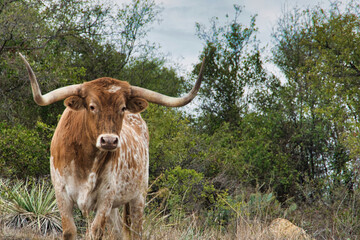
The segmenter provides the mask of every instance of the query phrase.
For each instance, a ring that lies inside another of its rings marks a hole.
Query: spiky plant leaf
[[[61,231],[61,221],[56,203],[55,194],[53,188],[46,183],[44,179],[40,182],[35,182],[31,183],[28,181],[24,182],[18,181],[13,184],[7,183],[3,181],[0,182],[0,189],[2,193],[0,196],[0,205],[2,209],[3,216],[2,216],[7,226],[16,228],[25,227],[29,227],[44,234]]]

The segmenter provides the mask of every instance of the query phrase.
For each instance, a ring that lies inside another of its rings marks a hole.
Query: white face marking
[[[120,90],[122,88],[120,86],[112,85],[108,90],[108,92],[113,93],[114,93]]]

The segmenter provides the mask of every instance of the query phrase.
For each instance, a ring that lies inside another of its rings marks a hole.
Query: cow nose
[[[100,148],[107,150],[113,150],[117,148],[118,146],[119,140],[118,136],[111,134],[106,134],[102,135],[101,135],[99,140],[100,144]]]

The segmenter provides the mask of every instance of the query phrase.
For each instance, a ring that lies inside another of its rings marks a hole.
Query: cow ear
[[[139,113],[145,110],[148,106],[148,102],[144,99],[135,97],[136,98],[132,98],[127,101],[127,110],[128,110],[132,113]]]
[[[70,96],[72,97],[68,97],[65,101],[64,104],[65,106],[70,108],[71,109],[76,111],[84,108],[84,102],[83,98],[82,98],[78,96]]]

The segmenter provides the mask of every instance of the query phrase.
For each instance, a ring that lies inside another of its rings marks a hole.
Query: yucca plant
[[[58,209],[56,205],[55,194],[53,188],[50,186],[43,180],[41,182],[17,181],[15,183],[11,183],[8,181],[0,180],[0,206],[2,215],[1,217],[8,227],[17,228],[27,227],[37,231],[43,234],[53,233],[61,231],[61,221]]]

